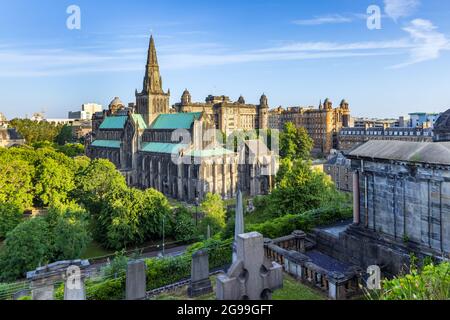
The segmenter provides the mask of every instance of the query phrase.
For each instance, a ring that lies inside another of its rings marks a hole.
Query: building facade
[[[329,160],[324,164],[324,172],[330,176],[335,184],[337,189],[344,192],[353,192],[353,174],[351,168],[351,161],[344,156],[341,152],[340,152],[335,155],[331,156]]]
[[[216,129],[228,134],[240,129],[247,131],[259,129],[267,129],[269,118],[269,107],[267,97],[263,94],[258,105],[250,104],[246,104],[244,97],[240,96],[238,100],[233,103],[228,96],[209,96],[205,99],[205,103],[193,103],[190,92],[186,89],[181,97],[181,101],[173,106],[174,112],[204,112],[215,124]]]
[[[341,129],[338,135],[338,149],[341,151],[349,151],[369,141],[376,140],[388,140],[414,142],[431,142],[433,139],[433,129],[391,127],[387,128],[379,127],[371,127],[367,128],[359,127],[354,127],[352,128],[345,128]]]
[[[199,201],[209,192],[219,194],[224,198],[234,197],[238,189],[251,196],[269,193],[273,186],[273,178],[277,169],[277,157],[268,149],[256,148],[256,153],[249,140],[231,151],[218,143],[215,134],[211,135],[218,126],[207,110],[186,109],[176,112],[168,108],[169,94],[162,91],[162,83],[153,36],[150,41],[143,90],[136,94],[136,106],[127,107],[116,97],[110,104],[108,110],[95,114],[92,123],[93,131],[86,143],[86,152],[89,157],[110,159],[125,176],[129,185],[141,188],[153,188],[172,198],[190,202]]]
[[[337,136],[340,130],[350,126],[351,120],[349,105],[344,99],[338,108],[333,108],[332,102],[327,98],[324,103],[320,103],[319,109],[311,108],[292,107],[287,109],[279,108],[270,111],[269,120],[272,129],[282,130],[287,122],[292,122],[297,127],[304,127],[314,142],[314,153],[320,153],[324,155],[330,154],[331,150],[337,148],[338,144]]]

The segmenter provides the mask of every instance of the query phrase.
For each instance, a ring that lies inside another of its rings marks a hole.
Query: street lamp
[[[162,256],[166,255],[165,254],[165,214],[163,217],[163,222],[162,220],[163,225],[162,234]]]
[[[198,226],[198,213],[199,199],[197,196],[195,199],[195,205],[196,211],[195,216],[196,226]]]

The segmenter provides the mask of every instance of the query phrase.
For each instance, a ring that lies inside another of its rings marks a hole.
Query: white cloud
[[[384,9],[386,14],[395,21],[396,21],[400,18],[409,16],[413,14],[420,5],[420,0],[384,0],[385,7]]]
[[[327,24],[336,24],[349,23],[353,21],[354,20],[350,17],[345,16],[337,14],[331,14],[333,15],[317,16],[312,19],[302,20],[297,20],[293,21],[294,24],[304,26],[313,26]]]
[[[403,63],[395,66],[392,68],[398,68],[422,62],[439,58],[442,51],[445,50],[450,50],[450,41],[444,34],[437,31],[437,27],[433,25],[432,21],[421,19],[416,19],[409,23],[409,25],[402,29],[409,34],[411,41],[414,45],[411,49],[409,59]]]

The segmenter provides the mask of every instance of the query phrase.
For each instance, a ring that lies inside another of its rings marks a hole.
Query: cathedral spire
[[[153,35],[151,35],[150,40],[148,52],[147,67],[151,66],[155,66],[158,67],[158,63],[156,49],[154,40]]]
[[[146,72],[144,79],[144,86],[143,90],[147,93],[163,93],[162,87],[162,83],[159,68],[156,50],[155,42],[152,34],[150,40],[147,59]]]

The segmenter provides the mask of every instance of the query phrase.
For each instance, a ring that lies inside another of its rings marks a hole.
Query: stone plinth
[[[144,260],[135,260],[129,262],[127,267],[126,278],[126,300],[142,300],[146,298],[146,266]]]
[[[196,297],[202,295],[207,294],[213,291],[211,283],[209,276],[209,260],[208,253],[205,249],[200,251],[198,251],[192,255],[191,274],[191,279],[190,284],[188,288],[188,293],[189,297]]]

